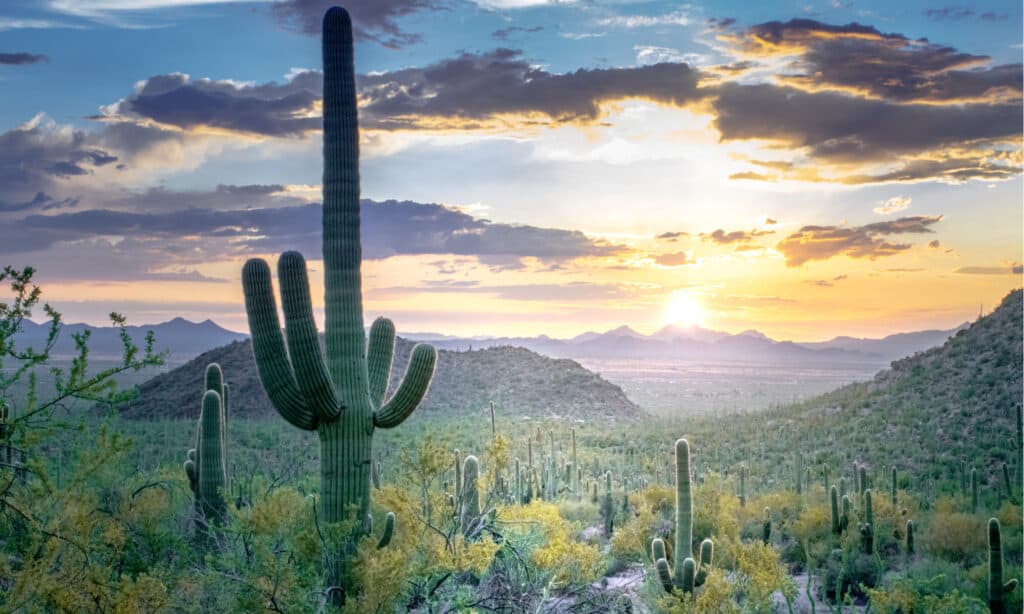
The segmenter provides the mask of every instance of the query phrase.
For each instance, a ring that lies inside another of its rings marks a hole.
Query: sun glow
[[[665,310],[664,318],[665,324],[674,324],[684,326],[704,326],[707,318],[706,312],[698,300],[691,295],[686,293],[674,293],[670,298]]]

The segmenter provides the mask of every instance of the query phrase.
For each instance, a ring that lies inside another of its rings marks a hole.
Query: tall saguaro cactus
[[[989,521],[989,563],[988,586],[988,600],[991,614],[1006,614],[1007,608],[1005,601],[1006,594],[1012,592],[1016,587],[1018,582],[1015,578],[1003,583],[1003,565],[1001,543],[1001,528],[998,519],[992,517]]]
[[[427,344],[414,347],[404,380],[390,399],[386,399],[394,349],[395,327],[389,319],[377,318],[370,331],[368,346],[362,322],[359,151],[352,25],[348,12],[336,6],[327,11],[323,20],[324,95],[323,100],[323,249],[325,296],[325,356],[322,352],[314,320],[305,260],[298,252],[283,253],[277,266],[286,331],[282,336],[268,264],[262,259],[249,260],[242,273],[247,313],[259,375],[266,392],[281,416],[297,428],[317,432],[321,443],[321,518],[329,523],[347,520],[352,510],[365,519],[369,506],[371,448],[374,429],[397,427],[413,412],[427,391],[434,371],[437,352]],[[326,557],[332,589],[345,590],[344,577],[354,550],[348,543],[336,555]]]
[[[693,560],[693,518],[690,467],[690,451],[688,441],[681,438],[675,442],[676,493],[674,563],[670,576],[670,566],[665,556],[664,545],[659,538],[652,542],[652,554],[655,559],[655,567],[661,583],[667,592],[671,592],[674,586],[686,593],[692,593],[695,586],[701,585],[706,575],[706,567],[713,565],[713,543],[709,540],[704,540],[701,545],[699,562]]]

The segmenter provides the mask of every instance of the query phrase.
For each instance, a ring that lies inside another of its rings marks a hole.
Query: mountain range
[[[953,329],[899,333],[876,339],[841,336],[821,342],[776,341],[754,329],[733,334],[692,326],[669,325],[649,335],[642,334],[625,325],[603,332],[586,332],[569,339],[558,339],[543,335],[535,337],[462,337],[433,333],[413,333],[403,335],[409,340],[429,342],[439,349],[456,350],[478,349],[508,346],[522,347],[553,358],[571,358],[693,360],[717,362],[759,362],[767,360],[791,363],[859,363],[885,366],[892,361],[940,345],[969,324],[965,323]],[[196,323],[180,318],[154,325],[130,326],[128,330],[134,341],[141,345],[148,330],[155,332],[157,351],[169,351],[168,362],[179,364],[216,347],[247,339],[248,335],[228,330],[209,320]],[[121,342],[116,328],[91,326],[84,324],[65,324],[52,354],[60,359],[75,354],[73,333],[90,330],[90,352],[93,357],[115,359],[121,356]],[[48,325],[25,321],[23,329],[15,338],[17,347],[42,347],[48,331]]]
[[[587,332],[568,339],[557,339],[542,335],[537,337],[503,337],[468,339],[443,336],[418,335],[410,336],[421,341],[427,341],[439,348],[454,349],[505,346],[523,347],[551,357],[580,359],[593,358],[697,360],[721,362],[758,362],[767,360],[797,363],[869,363],[883,366],[894,360],[940,345],[969,324],[965,323],[950,330],[930,330],[895,334],[876,339],[841,336],[822,342],[799,343],[790,341],[775,341],[755,329],[733,334],[692,326],[686,327],[669,325],[649,335],[642,334],[625,325],[602,333]]]
[[[167,362],[179,364],[193,358],[197,355],[210,349],[246,339],[248,335],[228,330],[209,320],[194,322],[179,317],[163,323],[152,325],[128,326],[127,331],[136,345],[144,348],[146,332],[153,331],[155,338],[155,352],[167,352]],[[99,327],[80,323],[63,324],[51,352],[52,358],[65,359],[77,354],[74,338],[75,334],[88,331],[90,336],[88,342],[90,357],[107,360],[118,360],[124,353],[118,327]],[[49,322],[40,323],[24,320],[21,331],[14,337],[15,346],[20,349],[31,347],[38,351],[45,345],[49,331]]]

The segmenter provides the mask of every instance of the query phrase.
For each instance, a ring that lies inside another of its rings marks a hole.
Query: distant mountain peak
[[[638,338],[644,338],[645,336],[631,328],[629,325],[622,325],[614,329],[607,331],[604,335],[621,336],[626,336]]]

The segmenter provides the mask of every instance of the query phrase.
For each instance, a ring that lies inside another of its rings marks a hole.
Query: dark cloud
[[[67,178],[91,173],[94,168],[104,166],[117,161],[117,156],[99,148],[88,134],[80,130],[61,129],[40,114],[26,123],[0,134],[0,200],[10,203],[30,201],[40,192],[47,192]]]
[[[0,200],[0,213],[13,213],[34,210],[49,211],[76,207],[81,199],[75,198],[71,198],[57,199],[43,192],[38,192],[31,199],[23,202],[6,203]]]
[[[679,106],[702,99],[707,94],[697,89],[700,72],[683,63],[666,63],[630,68],[584,69],[562,74],[551,73],[530,64],[517,50],[498,49],[484,54],[467,53],[423,67],[411,68],[375,75],[365,75],[360,79],[361,95],[365,98],[364,115],[370,125],[380,128],[407,128],[430,124],[430,119],[445,118],[450,126],[455,119],[464,128],[485,127],[485,121],[505,115],[525,116],[525,123],[592,122],[600,117],[600,103],[634,97]]]
[[[420,42],[421,35],[404,31],[397,22],[400,18],[422,10],[440,10],[449,3],[442,0],[348,0],[343,4],[351,16],[356,40],[376,42],[386,47],[394,49]],[[323,17],[327,9],[338,4],[338,0],[280,0],[271,5],[271,13],[278,22],[287,29],[311,36],[320,36]]]
[[[990,57],[960,52],[951,47],[934,44],[924,39],[911,39],[900,34],[888,34],[860,24],[832,25],[806,19],[795,19],[787,22],[774,21],[753,26],[741,34],[722,36],[746,56],[796,56],[787,69],[775,77],[777,81],[809,91],[831,89],[868,97],[899,102],[957,103],[973,101],[994,102],[1012,102],[1020,99],[1022,88],[1022,64],[989,66]]]
[[[689,236],[689,233],[684,231],[669,231],[660,234],[655,237],[656,239],[661,240],[676,241],[680,238]]]
[[[25,65],[43,62],[49,62],[49,56],[41,54],[34,54],[23,52],[17,52],[13,53],[0,53],[0,65]]]
[[[544,30],[544,26],[539,25],[531,27],[512,26],[494,31],[491,35],[495,40],[503,41],[507,41],[513,34],[522,33],[526,34],[539,32]]]
[[[843,255],[853,258],[864,258],[873,260],[879,257],[894,255],[910,249],[912,245],[908,243],[894,243],[883,238],[890,235],[932,233],[931,226],[942,220],[941,216],[916,216],[852,227],[810,225],[802,227],[799,231],[788,236],[776,246],[785,255],[787,267],[796,267],[812,260],[826,260],[836,256]]]
[[[401,297],[416,292],[477,294],[490,295],[503,300],[552,302],[553,301],[599,301],[617,299],[625,299],[636,295],[642,290],[635,286],[615,284],[602,284],[578,281],[559,284],[482,285],[476,281],[464,281],[443,280],[438,282],[427,281],[421,286],[408,286],[381,288],[372,291],[372,296],[376,298]]]
[[[249,134],[283,137],[299,136],[321,129],[322,120],[316,106],[322,97],[322,74],[315,71],[303,71],[291,74],[285,84],[269,83],[254,85],[204,79],[192,80],[188,75],[177,73],[154,76],[139,85],[132,95],[105,109],[105,116],[134,120],[150,120],[184,129],[207,128]]]
[[[851,184],[932,179],[963,181],[971,179],[1006,179],[1020,173],[1019,133],[1022,129],[1020,104],[942,106],[923,104],[895,104],[877,100],[868,100],[831,92],[812,93],[768,84],[756,85],[723,84],[715,104],[717,115],[715,122],[723,140],[764,139],[805,151],[810,160],[807,166],[780,168],[778,175],[749,172],[735,174],[731,178],[763,180],[787,178],[815,181],[833,181]],[[883,163],[894,166],[893,170],[880,174],[855,172],[862,165]]]
[[[957,274],[980,275],[1021,275],[1024,271],[1024,265],[1018,264],[1013,264],[995,267],[993,266],[969,266],[957,268],[953,272]]]
[[[710,233],[701,233],[700,236],[705,241],[709,241],[720,245],[738,243],[748,243],[754,239],[761,236],[773,234],[776,231],[762,231],[755,229],[748,231],[735,231],[727,232],[722,229],[718,229]]]
[[[180,205],[177,210],[127,211],[100,209],[50,215],[28,215],[11,224],[0,225],[0,253],[11,254],[67,249],[73,253],[87,245],[159,267],[182,267],[257,254],[301,250],[311,259],[319,258],[322,228],[322,208],[314,203],[286,206],[245,209],[240,204],[273,191],[278,186],[222,186],[209,194],[152,190],[118,204],[154,197],[169,202],[176,193]],[[442,205],[392,201],[378,202],[363,200],[362,213],[363,256],[369,260],[409,254],[447,254],[471,256],[492,267],[518,268],[524,258],[535,258],[544,263],[556,263],[588,256],[609,256],[622,253],[626,248],[590,238],[578,231],[494,223]],[[227,197],[241,201],[226,209],[179,208],[181,203],[220,203]],[[107,237],[126,237],[117,243]]]
[[[686,252],[680,251],[681,252],[658,254],[653,256],[655,262],[660,265],[664,266],[673,267],[683,266],[692,263]]]

